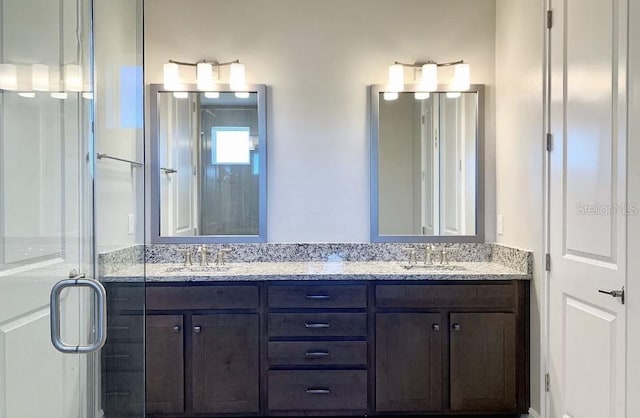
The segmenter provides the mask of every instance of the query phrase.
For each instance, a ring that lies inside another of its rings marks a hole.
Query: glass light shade
[[[17,94],[21,97],[26,98],[35,98],[36,95],[35,92],[20,92]]]
[[[179,99],[186,99],[189,97],[189,93],[187,92],[174,92],[173,94],[174,98]]]
[[[383,99],[386,101],[390,101],[397,100],[399,96],[398,92],[384,92],[383,95]]]
[[[414,96],[416,100],[425,100],[429,98],[430,97],[430,93],[429,92],[425,92],[419,91],[414,93]]]
[[[388,92],[401,92],[404,88],[404,67],[400,64],[394,64],[389,67],[388,74],[388,79],[387,88],[386,88]]]
[[[438,85],[437,64],[424,64],[422,67],[421,81],[420,79],[418,90],[426,92],[430,92],[437,91]]]
[[[241,91],[246,88],[245,68],[244,64],[236,63],[232,63],[230,66],[230,71],[229,80],[230,88],[235,91]]]
[[[177,89],[179,85],[180,79],[179,72],[179,68],[178,64],[172,63],[165,63],[163,66],[163,80],[164,88],[169,91]]]
[[[250,97],[250,93],[248,92],[235,92],[235,97],[241,99],[247,99]]]
[[[470,89],[470,68],[469,64],[456,64],[454,68],[454,78],[453,82],[451,86],[453,90],[462,91]]]
[[[82,67],[78,65],[72,64],[67,64],[64,69],[64,75],[65,89],[69,91],[78,92],[83,91],[83,82]]]
[[[446,95],[447,98],[453,99],[461,97],[461,92],[457,91],[455,92],[447,92]]]
[[[212,99],[216,99],[220,97],[220,93],[218,92],[205,92],[204,95],[207,98]]]
[[[16,65],[10,64],[0,64],[0,89],[5,90],[17,90],[17,69]]]
[[[214,88],[213,65],[209,63],[198,63],[196,68],[197,78],[197,88],[200,90],[209,90]]]
[[[33,90],[40,91],[48,91],[50,87],[50,79],[49,66],[42,64],[33,64],[31,68],[32,72],[32,86]]]
[[[68,98],[68,94],[65,92],[51,92],[50,94],[52,98],[63,100]]]

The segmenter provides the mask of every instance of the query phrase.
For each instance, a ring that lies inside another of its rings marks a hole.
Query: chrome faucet
[[[446,249],[447,248],[443,246],[441,253],[441,259],[440,264],[443,265],[447,265],[449,264],[448,257],[448,253]]]
[[[429,266],[433,265],[433,253],[435,250],[435,248],[433,244],[425,244],[425,253],[424,264]]]
[[[192,259],[192,254],[191,249],[188,248],[184,250],[184,266],[188,266],[193,264]]]
[[[416,258],[417,260],[416,252],[415,248],[409,247],[404,249],[409,253],[409,258],[407,268],[410,268],[416,265],[417,265],[417,263]]]
[[[220,266],[225,264],[225,258],[224,260],[225,253],[230,253],[232,249],[228,248],[222,248],[217,251],[216,256],[216,265]]]
[[[209,252],[205,245],[202,245],[198,250],[200,253],[200,265],[203,266],[207,266],[208,264],[208,256]]]

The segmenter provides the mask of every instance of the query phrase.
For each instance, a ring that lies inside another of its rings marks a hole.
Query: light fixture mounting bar
[[[203,60],[195,63],[173,60],[171,59],[167,62],[179,65],[187,66],[191,66],[195,67],[199,63],[207,63],[212,65],[216,67],[226,66],[228,65],[240,63],[241,62],[237,59],[232,61],[220,63],[218,63],[214,61],[209,61]]]
[[[405,67],[419,68],[426,64],[434,64],[438,66],[439,67],[454,66],[458,64],[463,64],[464,62],[463,60],[459,60],[457,61],[441,63],[437,63],[433,61],[419,62],[414,63],[412,64],[408,63],[404,63],[397,61],[394,62],[395,64],[404,66]]]

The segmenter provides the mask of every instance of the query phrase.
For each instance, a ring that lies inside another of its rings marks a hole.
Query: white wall
[[[136,80],[130,77],[136,66],[140,66],[140,76],[142,63],[141,33],[140,0],[96,0],[94,4],[96,101],[95,124],[95,151],[131,160],[142,161],[143,138],[142,121],[138,129],[132,121],[135,117],[130,109],[134,109],[137,96],[141,107],[143,91],[140,77],[137,83],[140,88],[135,88]],[[142,243],[143,233],[143,168],[132,168],[126,163],[102,159],[96,162],[95,205],[96,239],[98,252],[101,252]],[[134,234],[129,233],[129,214],[134,216]],[[122,108],[121,93],[127,94],[125,100],[129,105]],[[142,108],[139,108],[140,118],[142,120]]]
[[[268,84],[268,242],[365,242],[369,240],[369,154],[367,85],[385,83],[387,67],[396,60],[407,62],[432,59],[441,62],[463,59],[472,65],[472,83],[487,84],[487,236],[490,241],[494,236],[494,127],[493,94],[495,55],[495,0],[265,0],[261,1],[241,0],[153,0],[145,3],[145,61],[146,83],[162,83],[162,64],[170,59],[194,62],[201,59],[224,61],[239,59],[246,64],[248,82]]]
[[[496,7],[496,205],[496,213],[504,216],[504,234],[496,236],[499,243],[534,251],[534,279],[531,286],[531,401],[534,411],[540,411],[540,314],[542,299],[543,261],[543,185],[544,161],[543,138],[543,79],[544,9],[542,0],[523,1],[497,0]]]

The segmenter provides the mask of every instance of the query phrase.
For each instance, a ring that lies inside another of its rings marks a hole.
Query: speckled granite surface
[[[99,277],[103,277],[109,274],[138,265],[144,262],[144,245],[136,245],[98,254],[98,273]],[[144,270],[140,269],[140,273]]]
[[[379,244],[375,243],[294,243],[290,244],[272,243],[260,244],[212,244],[206,246],[212,255],[220,248],[227,248],[232,251],[225,258],[230,262],[279,262],[340,261],[391,261],[406,260],[408,256],[406,248],[417,248],[419,257],[423,257],[423,246],[406,243]],[[456,262],[474,262],[491,261],[492,244],[435,244],[436,249],[447,248],[449,260]],[[146,263],[181,263],[184,259],[184,251],[189,248],[194,255],[194,260],[199,260],[198,245],[153,244],[146,247]]]
[[[533,274],[534,265],[533,252],[519,249],[498,244],[492,244],[491,262],[502,264],[506,266],[529,274]]]
[[[418,266],[407,270],[401,262],[275,262],[229,263],[220,267],[214,265],[205,267],[197,265],[185,267],[181,264],[146,264],[146,282],[172,282],[213,281],[217,280],[232,281],[293,280],[531,280],[530,275],[496,263],[484,262],[457,263],[444,267],[438,266],[428,267]],[[140,281],[140,269],[137,265],[133,267],[105,276],[102,281]]]

